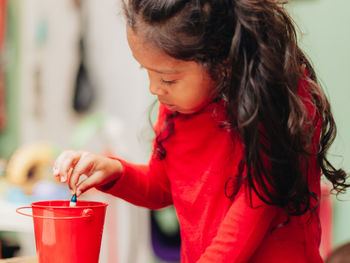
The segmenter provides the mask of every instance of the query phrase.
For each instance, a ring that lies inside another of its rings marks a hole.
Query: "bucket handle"
[[[71,219],[86,218],[91,217],[93,214],[93,210],[89,208],[83,210],[82,215],[78,216],[70,217],[50,217],[35,215],[29,214],[19,211],[25,209],[30,209],[33,207],[28,206],[26,207],[20,207],[16,209],[16,211],[17,213],[25,216],[45,219]]]

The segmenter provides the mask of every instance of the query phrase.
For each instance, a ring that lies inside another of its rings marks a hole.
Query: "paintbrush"
[[[74,194],[71,199],[70,202],[69,206],[71,207],[75,207],[76,205],[77,199],[76,194]]]

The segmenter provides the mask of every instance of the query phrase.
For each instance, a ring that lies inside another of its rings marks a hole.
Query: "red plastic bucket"
[[[69,207],[69,201],[59,201],[43,201],[31,203],[31,207],[21,207],[16,209],[17,213],[27,216],[33,217],[36,246],[38,257],[40,263],[98,263],[100,250],[105,215],[107,203],[88,201],[77,201],[76,207]],[[19,210],[32,208],[32,214],[25,214]]]

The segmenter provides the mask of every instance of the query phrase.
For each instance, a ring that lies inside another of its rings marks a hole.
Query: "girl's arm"
[[[170,191],[170,185],[161,162],[153,158],[152,157],[148,165],[140,165],[134,164],[115,158],[115,159],[121,162],[123,166],[123,172],[120,178],[108,185],[96,188],[112,195],[123,199],[135,205],[149,208],[150,209],[157,209],[172,205],[172,199]]]
[[[152,158],[149,165],[135,165],[116,158],[111,158],[85,151],[64,151],[57,159],[54,165],[54,174],[58,180],[69,185],[72,192],[79,196],[84,192],[93,187],[116,196],[124,199],[136,205],[154,209],[161,208],[166,206],[172,204],[169,182],[163,169],[163,164],[156,159]],[[87,178],[81,181],[80,177],[85,174]]]
[[[218,233],[206,250],[197,263],[222,262],[220,263],[233,262],[248,262],[251,257],[259,246],[267,232],[270,230],[270,225],[277,212],[277,208],[263,203],[253,191],[252,196],[253,209],[250,205],[250,202],[245,190],[245,186],[242,186],[219,228]]]

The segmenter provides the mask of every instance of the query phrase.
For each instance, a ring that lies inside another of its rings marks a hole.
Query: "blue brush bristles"
[[[76,205],[77,199],[76,194],[74,194],[71,199],[70,201],[70,205],[68,206],[72,207],[75,207]]]

